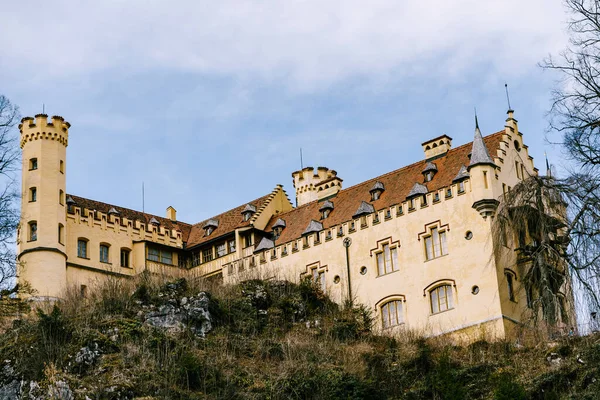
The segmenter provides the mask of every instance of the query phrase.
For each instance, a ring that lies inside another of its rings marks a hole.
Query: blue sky
[[[244,1],[106,1],[98,2],[26,1],[4,3],[0,37],[0,92],[19,105],[24,116],[41,112],[43,102],[49,115],[60,114],[72,124],[67,159],[67,192],[129,208],[142,209],[141,186],[144,181],[146,211],[163,216],[169,204],[175,207],[181,220],[194,223],[263,195],[281,183],[293,200],[292,172],[300,168],[299,149],[303,148],[305,166],[323,165],[337,170],[346,187],[422,159],[422,141],[447,133],[456,147],[473,139],[473,109],[476,105],[483,134],[501,130],[506,116],[505,81],[509,84],[512,107],[537,166],[542,170],[545,150],[554,164],[562,165],[560,149],[547,144],[546,133],[550,91],[558,77],[536,66],[548,54],[557,54],[567,45],[566,15],[559,0],[451,1]]]

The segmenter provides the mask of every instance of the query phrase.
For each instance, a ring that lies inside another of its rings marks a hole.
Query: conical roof
[[[319,211],[323,211],[329,209],[329,210],[333,210],[334,209],[334,205],[332,201],[326,200],[321,206],[319,209]]]
[[[495,166],[492,158],[489,153],[478,125],[477,117],[475,117],[476,124],[474,138],[472,147],[470,163],[468,169],[474,166],[479,165],[491,165]]]
[[[213,219],[209,219],[203,226],[203,228],[213,227],[216,228],[220,225],[219,224],[218,220]]]
[[[285,228],[286,226],[286,224],[284,220],[280,218],[273,224],[272,228],[276,228],[278,227]]]
[[[383,191],[385,190],[384,184],[382,182],[378,181],[376,181],[372,188],[371,187],[370,192],[373,192],[378,190]]]
[[[428,190],[426,186],[417,182],[414,185],[408,194],[407,197],[408,198],[419,195],[423,195],[428,193]]]
[[[263,237],[256,248],[255,247],[254,253],[258,252],[263,250],[270,249],[274,248],[274,242],[270,239],[266,237]]]
[[[438,171],[436,164],[430,161],[431,162],[428,162],[422,172],[423,173],[425,173],[431,171]]]
[[[353,218],[359,217],[359,216],[372,213],[375,212],[374,206],[370,204],[365,201],[362,201],[357,210],[353,216]]]
[[[323,226],[320,222],[313,220],[311,220],[309,224],[302,234],[303,235],[305,235],[323,230]]]
[[[465,165],[462,165],[458,173],[454,179],[453,178],[453,182],[459,181],[470,177],[470,175]]]

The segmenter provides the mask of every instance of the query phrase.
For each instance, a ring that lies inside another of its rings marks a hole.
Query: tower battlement
[[[71,126],[69,122],[65,121],[63,117],[59,116],[52,116],[50,122],[48,122],[48,114],[35,114],[35,119],[31,117],[24,117],[19,125],[20,135],[20,146],[22,149],[26,142],[41,139],[55,140],[66,146],[68,145],[68,130]]]

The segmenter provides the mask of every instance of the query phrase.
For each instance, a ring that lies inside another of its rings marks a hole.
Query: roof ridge
[[[136,213],[142,214],[151,218],[152,217],[159,218],[165,220],[169,220],[168,218],[164,217],[158,215],[145,212],[109,203],[80,196],[68,193],[67,192],[67,196],[69,196],[87,201],[91,201],[93,202],[100,203],[109,208],[114,208],[119,209],[125,211],[130,211]],[[177,220],[178,221],[170,221],[179,224],[192,226],[193,224]],[[74,199],[77,206],[77,201]]]
[[[247,204],[255,202],[262,200],[264,200],[272,194],[272,192],[268,193],[270,194],[264,195],[255,199],[234,207],[228,210],[214,216],[205,219],[196,223],[190,224],[193,226],[200,225],[212,219],[219,219],[217,218],[232,211]],[[256,211],[257,215],[259,211],[257,207],[257,213]]]
[[[403,170],[407,169],[419,163],[425,162],[428,160],[421,160],[383,174],[348,187],[342,189],[337,193],[336,198],[340,193],[348,191],[356,187],[381,178],[386,177],[392,174],[398,173]],[[314,200],[294,208],[290,210],[283,213],[278,214],[279,216],[287,214],[294,211],[310,205],[321,200]],[[446,154],[452,153],[457,151],[462,148],[467,146],[472,145],[472,141],[461,145],[455,148],[450,149]],[[506,130],[502,130],[490,134],[483,137],[484,139],[490,137],[500,134],[504,134]]]

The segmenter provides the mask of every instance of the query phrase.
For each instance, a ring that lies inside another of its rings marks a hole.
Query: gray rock
[[[189,329],[197,335],[203,337],[212,330],[212,318],[209,311],[210,299],[206,292],[200,292],[197,296],[193,296],[181,302],[181,307],[174,305],[172,301],[162,305],[155,311],[147,313],[145,317],[145,323],[152,326],[174,333]]]
[[[69,386],[66,382],[62,381],[58,381],[53,384],[49,385],[48,390],[48,397],[51,399],[70,400],[74,400],[74,395]]]
[[[14,380],[10,382],[1,386],[0,387],[0,399],[17,399],[20,397],[21,391],[22,382],[18,380]]]

